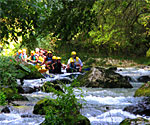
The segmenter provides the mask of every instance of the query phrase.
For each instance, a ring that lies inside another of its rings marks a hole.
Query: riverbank
[[[131,55],[127,56],[122,54],[118,55],[107,55],[104,53],[96,53],[87,51],[80,49],[82,50],[74,50],[77,52],[77,56],[79,56],[84,63],[84,65],[89,66],[89,65],[96,66],[101,66],[108,67],[112,66],[119,67],[140,67],[140,68],[145,66],[149,66],[150,64],[150,58],[148,58],[145,56],[138,57],[135,55]],[[57,49],[60,50],[53,53],[62,57],[62,61],[63,63],[67,63],[68,59],[70,58],[70,54],[72,50],[66,47],[62,48],[64,49]]]

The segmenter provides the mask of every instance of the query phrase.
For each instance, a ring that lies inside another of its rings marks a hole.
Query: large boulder
[[[150,97],[150,82],[144,84],[138,89],[137,89],[134,95],[136,97],[145,96],[146,97]]]
[[[122,125],[149,125],[150,123],[150,121],[146,119],[142,118],[130,119],[128,118],[124,120],[119,124]]]
[[[137,114],[146,116],[150,116],[150,98],[144,98],[142,101],[135,105],[127,106],[128,107],[124,108],[124,111],[130,112],[130,113],[134,114],[138,115]]]
[[[77,81],[79,81],[79,84],[77,84],[74,82],[76,84],[72,84],[72,86],[77,86],[94,87],[111,88],[132,88],[132,86],[125,77],[122,76],[114,71],[114,70],[102,68],[100,67],[94,67],[96,68],[92,68],[90,72],[89,70],[83,77],[82,75],[77,78]]]
[[[46,82],[45,82],[41,88],[42,91],[47,92],[53,92],[53,88],[54,89],[58,91],[64,92],[62,88],[57,84],[52,83],[48,81]]]
[[[54,99],[45,99],[41,100],[38,102],[37,103],[34,107],[33,113],[36,114],[45,115],[47,112],[47,110],[51,110],[55,112],[57,116],[57,114],[63,114],[62,110],[60,106],[56,100]],[[70,125],[68,124],[73,125],[90,125],[90,123],[89,119],[83,116],[78,112],[74,113],[69,115],[71,116],[67,119],[65,119],[67,124]],[[45,119],[45,120],[42,124],[42,125],[46,125],[49,124],[49,119]],[[63,119],[63,116],[62,117]]]
[[[17,74],[16,78],[21,79],[35,79],[44,78],[44,77],[36,68],[36,67],[30,64],[25,64],[27,63],[23,64],[20,64],[16,66],[19,71],[18,76]]]
[[[6,99],[8,102],[15,101],[28,101],[28,99],[24,96],[20,95],[17,90],[18,89],[10,88],[2,88],[0,91],[1,91],[5,94],[6,98]]]

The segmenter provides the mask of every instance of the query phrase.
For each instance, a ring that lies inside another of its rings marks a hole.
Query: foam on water
[[[101,125],[107,124],[116,125],[118,124],[126,118],[130,118],[133,119],[137,117],[137,116],[134,115],[127,112],[123,111],[120,109],[113,109],[115,110],[111,110],[95,117],[91,116],[90,115],[90,114],[85,115],[89,118],[89,121],[90,119],[92,125],[99,124],[99,125],[103,124]]]

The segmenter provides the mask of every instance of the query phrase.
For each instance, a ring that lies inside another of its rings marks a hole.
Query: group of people
[[[63,68],[64,70],[66,67],[66,71],[69,73],[74,72],[81,72],[82,70],[83,64],[80,58],[78,56],[77,58],[77,53],[74,51],[71,52],[71,56],[69,60],[68,61],[67,66],[63,65],[61,62],[61,57],[59,57],[53,56],[53,52],[51,51],[44,50],[42,49],[36,48],[34,52],[33,49],[30,53],[30,54],[29,58],[26,53],[27,52],[26,49],[18,50],[17,54],[16,54],[19,59],[21,59],[26,62],[30,63],[34,65],[38,65],[43,66],[50,71],[48,72],[51,73],[56,73],[60,74],[62,73],[61,69]]]

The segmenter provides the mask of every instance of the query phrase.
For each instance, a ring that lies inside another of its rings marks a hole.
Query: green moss
[[[25,101],[23,100],[27,101],[28,99],[24,96],[20,95],[17,91],[17,90],[10,88],[2,88],[0,91],[1,91],[5,94],[6,98],[6,100],[11,101]]]
[[[79,115],[75,118],[74,118],[72,122],[70,120],[68,124],[77,125],[90,125],[90,122],[88,118],[82,115]]]
[[[45,99],[38,101],[36,105],[34,107],[33,113],[36,114],[45,115],[47,110],[48,108],[49,110],[52,109],[54,110],[58,108],[57,105],[56,101],[53,99],[46,99],[45,97]]]
[[[124,120],[119,124],[122,125],[132,125],[130,124],[136,125],[141,124],[142,125],[146,125],[150,124],[150,121],[146,119],[142,118],[130,119],[128,118]]]
[[[137,90],[136,91],[134,97],[138,97],[143,96],[150,97],[150,82],[144,84]]]

